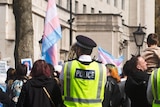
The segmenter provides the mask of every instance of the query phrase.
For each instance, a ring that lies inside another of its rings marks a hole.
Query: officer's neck
[[[91,56],[89,55],[83,55],[79,56],[78,60],[84,62],[91,62],[92,60]]]

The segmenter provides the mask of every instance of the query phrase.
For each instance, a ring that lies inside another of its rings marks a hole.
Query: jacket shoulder
[[[94,59],[91,61],[94,61],[98,63],[102,64],[102,61],[99,61]]]

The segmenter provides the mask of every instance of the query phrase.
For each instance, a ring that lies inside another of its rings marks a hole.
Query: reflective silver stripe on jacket
[[[72,65],[72,62],[70,60],[68,63],[67,69],[67,73],[66,71],[67,75],[67,79],[66,86],[67,92],[67,96],[70,96],[70,69]]]
[[[83,99],[77,98],[65,97],[66,100],[69,101],[83,103],[97,103],[101,102],[101,99]]]
[[[97,94],[97,98],[100,98],[100,96],[102,88],[103,75],[103,68],[102,64],[99,64],[98,62],[99,68],[99,73],[100,71],[99,80]]]
[[[66,84],[67,82],[66,87],[67,91],[66,96],[68,97],[65,97],[66,102],[67,101],[70,101],[84,103],[97,103],[101,102],[101,98],[100,97],[102,88],[103,74],[103,66],[102,65],[98,63],[99,67],[99,73],[100,71],[98,86],[97,94],[97,98],[95,99],[87,99],[73,98],[70,96],[70,70],[72,65],[72,61],[70,61],[69,63],[68,61],[67,72],[66,70],[67,74],[67,80]]]

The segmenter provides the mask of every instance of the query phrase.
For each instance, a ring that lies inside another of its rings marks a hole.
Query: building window
[[[70,10],[70,0],[67,0],[67,10]]]
[[[125,0],[122,0],[122,9],[125,10]]]
[[[94,8],[91,8],[91,13],[94,13]]]
[[[75,1],[75,13],[78,13],[78,7],[79,9],[78,5],[78,1]]]
[[[58,5],[61,6],[62,6],[62,0],[58,0]]]
[[[100,15],[102,12],[103,11],[99,11]]]
[[[86,13],[86,5],[84,3],[83,8],[83,13]]]
[[[107,0],[107,4],[110,4],[110,0]]]
[[[117,7],[117,0],[114,0],[114,6]]]

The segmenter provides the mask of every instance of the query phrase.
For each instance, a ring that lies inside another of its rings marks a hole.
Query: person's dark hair
[[[27,74],[27,66],[23,64],[18,64],[16,68],[16,77],[20,79],[22,77],[26,76]]]
[[[147,43],[149,47],[152,45],[157,45],[158,43],[158,36],[156,34],[152,33],[148,35],[147,39]]]
[[[131,70],[131,66],[132,66],[130,62],[130,60],[127,60],[123,66],[123,74],[127,76],[130,74]]]
[[[43,60],[39,59],[40,60],[35,61],[31,70],[31,76],[34,77],[44,76],[49,77],[51,76],[51,72],[49,67],[47,63]]]
[[[52,64],[48,63],[49,66],[51,71],[51,76],[52,78],[56,77],[59,78],[60,73],[59,72],[55,70],[54,66]]]
[[[48,63],[47,63],[51,70],[54,71],[55,71],[54,66],[52,64]]]
[[[49,63],[48,62],[49,69],[50,67],[51,77],[54,78],[54,74],[55,70],[53,65]]]
[[[123,71],[124,75],[128,76],[133,72],[137,71],[138,58],[141,56],[139,55],[135,56],[132,56],[130,60],[126,61],[126,62],[123,67]]]
[[[9,68],[7,71],[7,75],[5,83],[9,82],[7,81],[10,80],[14,80],[16,76],[16,70],[13,68]]]
[[[130,60],[131,68],[132,72],[136,71],[137,70],[138,58],[141,56],[139,55],[135,56],[132,56]]]
[[[78,45],[76,46],[79,47],[81,51],[81,53],[87,55],[91,55],[92,51],[92,49],[88,49],[81,47]]]

